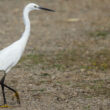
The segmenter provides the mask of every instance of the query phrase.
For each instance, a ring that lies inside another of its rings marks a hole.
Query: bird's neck
[[[25,28],[24,32],[21,37],[20,40],[22,40],[25,46],[27,42],[30,34],[30,25],[29,14],[29,10],[25,8],[23,12],[23,17]]]

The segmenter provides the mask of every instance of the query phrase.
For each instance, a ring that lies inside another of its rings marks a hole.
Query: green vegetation
[[[20,61],[20,63],[26,62],[26,65],[32,65],[30,66],[35,65],[36,65],[43,62],[43,55],[41,54],[29,54],[27,55],[22,57]],[[27,62],[28,62],[28,63],[27,64]]]
[[[110,31],[104,30],[96,30],[95,32],[91,32],[88,34],[92,37],[96,38],[100,38],[105,39],[110,33]]]
[[[41,73],[42,78],[43,77],[50,76],[50,74],[46,73]]]
[[[91,67],[91,69],[101,70],[104,71],[108,69],[110,69],[110,50],[106,49],[103,49],[99,51],[94,54],[95,55],[89,56],[92,58],[88,61],[90,61],[90,63],[89,67]]]
[[[97,97],[101,96],[110,97],[110,88],[106,86],[110,83],[109,82],[102,80],[93,80],[95,81],[84,82],[83,80],[83,83],[77,83],[77,87],[78,87],[83,90],[84,90],[82,94],[83,94],[84,97],[89,98],[94,97],[92,96]]]
[[[81,69],[82,68],[86,70],[92,70],[90,69],[97,70],[105,71],[109,69],[110,69],[110,50],[108,49],[103,49],[98,51],[94,53],[89,52],[89,54],[85,55],[80,54],[85,52],[85,48],[84,47],[80,47],[80,50],[75,49],[66,51],[62,51],[58,52],[54,55],[50,55],[34,54],[30,54],[23,57],[20,61],[20,63],[26,62],[25,63],[25,65],[28,66],[32,66],[40,64],[42,64],[44,69],[46,68],[51,69],[51,68],[55,68],[59,71],[66,71],[68,68],[68,70],[74,68],[75,65],[76,67]],[[44,74],[41,75],[43,76],[47,76],[50,74],[46,73]]]

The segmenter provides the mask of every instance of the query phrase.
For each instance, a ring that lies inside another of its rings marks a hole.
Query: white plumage
[[[33,3],[29,3],[24,9],[23,13],[23,17],[25,26],[25,30],[20,39],[17,41],[13,43],[9,46],[5,48],[0,51],[0,70],[5,71],[6,74],[13,66],[15,66],[20,59],[22,55],[24,50],[29,37],[30,31],[30,21],[28,16],[30,11],[35,10],[39,10],[41,9],[49,11],[54,11],[52,10],[40,7],[39,5]]]
[[[41,7],[39,5],[32,3],[30,3],[24,8],[23,13],[23,18],[25,26],[25,30],[20,39],[13,43],[9,46],[5,48],[0,51],[0,70],[3,71],[5,72],[3,73],[6,73],[13,67],[17,64],[21,57],[23,53],[27,42],[30,34],[30,21],[28,15],[29,17],[29,12],[33,10],[40,10],[40,9],[48,11],[52,11],[54,12],[53,10]],[[2,92],[4,101],[4,105],[0,105],[0,107],[10,107],[7,104],[6,98],[5,96],[5,92],[4,88],[8,88],[9,90],[13,91],[17,99],[17,101],[20,105],[20,100],[18,92],[12,88],[8,86],[4,83],[6,75],[7,74],[4,74],[3,78],[0,80],[0,84],[2,88]]]

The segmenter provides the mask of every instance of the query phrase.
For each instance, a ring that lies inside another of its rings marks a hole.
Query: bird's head
[[[44,8],[34,3],[29,3],[26,7],[29,11],[36,10],[42,10],[54,12],[55,11],[47,8]]]

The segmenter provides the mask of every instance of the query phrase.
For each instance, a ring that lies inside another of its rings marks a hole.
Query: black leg
[[[1,80],[0,83],[2,88],[2,92],[4,101],[4,104],[7,104],[5,95],[4,86],[4,82],[6,74],[5,74]]]
[[[10,87],[5,84],[3,84],[3,86],[14,92],[17,99],[17,101],[20,105],[20,100],[19,95],[17,91]]]
[[[6,75],[5,73],[4,75],[0,82],[2,88],[2,92],[4,100],[4,105],[7,104],[5,94],[4,87],[5,87],[14,92],[17,99],[17,101],[20,105],[20,100],[19,95],[17,91],[10,87],[5,84],[4,83]]]
[[[3,86],[16,93],[17,91],[13,89],[5,84],[3,84]]]

